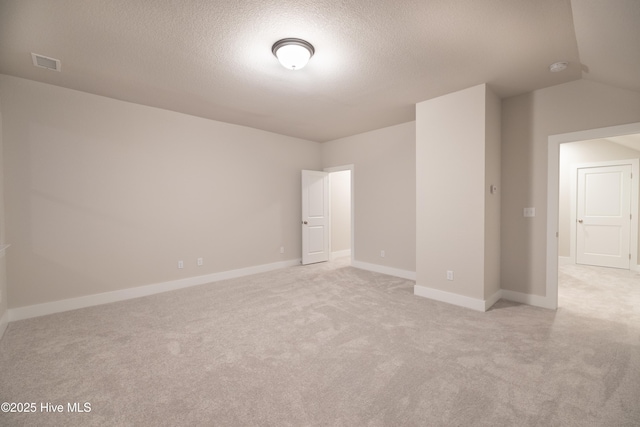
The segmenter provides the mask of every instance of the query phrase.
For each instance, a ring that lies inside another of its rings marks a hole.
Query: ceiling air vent
[[[60,72],[61,70],[61,64],[60,60],[33,53],[31,53],[34,66],[48,69]]]

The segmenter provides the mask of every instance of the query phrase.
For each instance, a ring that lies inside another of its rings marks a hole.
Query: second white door
[[[631,165],[618,165],[614,166],[578,168],[577,188],[576,263],[591,265],[629,269],[630,265],[631,198]]]

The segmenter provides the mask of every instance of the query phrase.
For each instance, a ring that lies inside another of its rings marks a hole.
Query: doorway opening
[[[562,202],[561,195],[562,190],[560,173],[562,166],[561,152],[571,147],[565,144],[589,141],[588,144],[595,144],[590,141],[603,140],[607,141],[610,155],[615,151],[626,151],[625,148],[640,152],[640,123],[630,124],[550,136],[548,140],[548,170],[547,193],[547,261],[545,306],[554,309],[558,308],[558,286],[559,262],[566,263],[572,259],[569,250],[571,243],[571,235],[570,231],[572,224],[566,219],[568,214],[570,219],[571,205]],[[630,237],[635,240],[632,248],[635,257],[630,265],[635,269],[637,265],[637,236],[637,231]],[[620,143],[625,140],[628,145]],[[635,216],[636,225],[639,218]],[[633,191],[638,192],[637,186]],[[620,149],[615,145],[621,145]],[[587,162],[596,160],[584,160]],[[638,148],[634,149],[636,143]],[[562,177],[563,181],[567,177]]]
[[[354,209],[354,165],[348,165],[326,168],[323,170],[329,173],[330,189],[330,237],[329,241],[330,251],[330,260],[341,258],[348,258],[351,265],[355,256]]]

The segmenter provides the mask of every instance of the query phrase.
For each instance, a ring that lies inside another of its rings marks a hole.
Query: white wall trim
[[[487,299],[485,299],[484,304],[484,311],[486,311],[502,298],[502,290],[499,290]]]
[[[547,217],[546,284],[545,297],[539,297],[544,298],[549,307],[556,310],[558,299],[558,239],[557,234],[559,230],[558,224],[559,206],[559,154],[560,144],[579,141],[640,133],[640,122],[628,124],[581,131],[548,136],[547,195]]]
[[[7,310],[2,317],[0,319],[0,340],[1,340],[7,328],[9,321],[9,313]]]
[[[431,299],[478,311],[487,312],[495,303],[501,299],[543,308],[548,309],[557,309],[550,298],[501,289],[485,300],[477,299],[461,295],[422,286],[414,285],[414,295]]]
[[[131,288],[63,300],[10,309],[8,313],[8,321],[14,321],[67,311],[120,301],[147,296],[169,291],[235,278],[266,272],[283,268],[299,265],[300,259],[291,260],[255,266],[205,275]]]
[[[453,293],[443,291],[419,285],[414,285],[414,295],[450,304],[483,312],[486,311],[484,300],[477,299]]]
[[[504,290],[503,288],[501,298],[506,300],[538,307],[555,310],[557,307],[557,300],[554,301],[552,298],[539,296],[531,294],[527,294],[509,290]]]
[[[416,272],[405,270],[374,264],[358,261],[352,261],[352,266],[360,269],[388,275],[414,281],[416,280]]]
[[[331,259],[335,259],[337,258],[351,256],[351,252],[350,248],[345,250],[332,252],[331,255]]]

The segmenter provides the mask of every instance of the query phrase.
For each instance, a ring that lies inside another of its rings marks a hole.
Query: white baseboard
[[[120,301],[126,300],[189,287],[266,272],[283,268],[299,265],[300,259],[250,267],[143,286],[40,304],[10,309],[0,318],[0,338],[2,337],[10,321],[14,321]],[[545,308],[554,309],[546,297],[505,290],[500,290],[485,301],[422,286],[414,285],[414,291],[415,295],[468,308],[479,311],[485,311],[501,298],[516,302]],[[352,262],[353,267],[415,281],[416,272],[357,261]]]
[[[569,265],[574,264],[574,261],[572,257],[558,256],[558,265]]]
[[[498,290],[498,291],[494,293],[494,294],[484,301],[484,311],[486,311],[502,298],[502,290]]]
[[[352,267],[358,268],[360,269],[388,275],[414,281],[416,280],[416,272],[405,270],[363,262],[354,260],[352,263]]]
[[[446,303],[483,312],[486,311],[486,302],[483,300],[473,298],[457,294],[418,285],[414,285],[414,295],[427,298]]]
[[[477,299],[422,286],[414,285],[414,295],[415,295],[479,311],[486,311],[501,299],[548,309],[555,309],[548,298],[530,294],[501,289],[485,300]]]
[[[8,325],[9,321],[9,313],[7,309],[0,319],[0,340],[1,340]]]
[[[97,294],[40,304],[10,309],[8,313],[8,321],[14,321],[72,310],[141,297],[184,288],[266,272],[300,264],[300,259],[286,261],[221,272],[160,283]]]
[[[556,309],[551,302],[549,298],[535,295],[531,294],[527,294],[509,290],[505,290],[501,290],[502,295],[501,298],[506,300],[520,303],[549,309]]]
[[[331,259],[334,259],[342,257],[346,257],[351,256],[351,251],[350,249],[346,249],[348,250],[336,251],[331,253]]]

